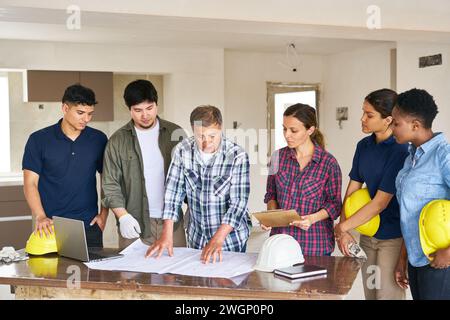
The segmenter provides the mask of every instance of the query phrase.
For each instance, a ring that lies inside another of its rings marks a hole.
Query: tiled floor
[[[268,232],[264,232],[258,227],[254,227],[250,236],[247,248],[247,252],[259,252],[260,249],[265,239],[269,236]],[[352,300],[364,300],[364,294],[362,282],[361,272],[359,272],[354,284],[347,297],[347,299]],[[14,295],[10,294],[10,286],[0,285],[0,300],[7,300],[14,299]],[[332,255],[341,255],[338,249]],[[412,299],[408,289],[407,295],[407,299]]]

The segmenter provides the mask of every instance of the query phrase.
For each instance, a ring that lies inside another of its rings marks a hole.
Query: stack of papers
[[[187,248],[174,248],[174,253],[172,257],[168,256],[167,249],[159,259],[153,257],[145,258],[145,254],[149,246],[139,239],[121,252],[125,256],[116,259],[85,263],[85,265],[91,269],[114,271],[126,271],[164,274],[168,273],[201,277],[213,277],[230,279],[253,271],[253,266],[256,264],[257,254],[251,253],[241,253],[222,251],[223,261],[221,262],[203,264],[200,259],[202,250]]]

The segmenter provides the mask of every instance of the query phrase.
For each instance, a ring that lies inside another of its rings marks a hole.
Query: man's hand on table
[[[225,240],[220,237],[218,237],[214,236],[203,249],[202,251],[201,258],[202,263],[207,264],[208,264],[212,258],[211,262],[214,263],[217,261],[222,263],[222,248],[224,241]]]
[[[155,258],[160,258],[166,248],[168,251],[169,256],[173,257],[173,237],[168,235],[163,235],[160,239],[156,240],[148,249],[145,256],[146,258],[151,257],[156,254]]]

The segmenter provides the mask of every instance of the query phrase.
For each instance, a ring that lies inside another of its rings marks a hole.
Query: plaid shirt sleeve
[[[246,219],[247,211],[247,206],[250,190],[249,163],[249,159],[247,154],[243,152],[236,157],[235,162],[233,166],[232,173],[230,195],[230,205],[222,220],[222,224],[227,224],[236,229],[240,226],[241,222]]]
[[[164,201],[164,209],[162,219],[167,219],[174,220],[176,223],[179,219],[179,210],[184,200],[186,195],[185,186],[184,173],[182,161],[181,144],[178,144],[175,150],[166,180],[166,187]]]
[[[342,205],[341,196],[342,176],[340,168],[337,162],[333,160],[333,162],[330,166],[330,171],[329,178],[325,186],[325,197],[324,208],[327,212],[331,219],[336,220],[339,216],[341,211]]]
[[[266,192],[264,200],[264,203],[267,203],[272,200],[277,200],[276,192],[275,175],[268,175],[266,188]]]

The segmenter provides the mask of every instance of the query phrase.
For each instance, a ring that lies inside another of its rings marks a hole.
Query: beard
[[[138,124],[141,129],[148,129],[152,128],[155,124],[155,120],[152,121],[152,122],[147,125],[142,123],[140,123]]]

